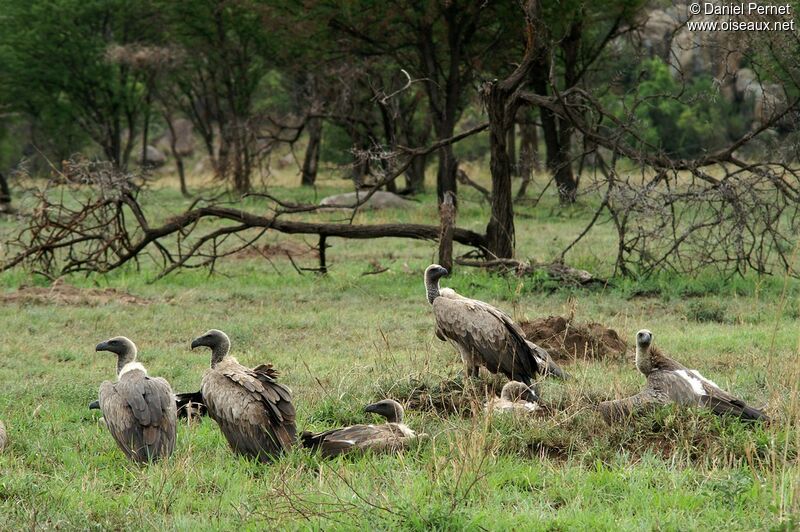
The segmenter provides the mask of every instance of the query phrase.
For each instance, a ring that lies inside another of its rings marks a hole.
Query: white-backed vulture
[[[203,376],[201,388],[202,400],[210,417],[216,421],[233,451],[266,462],[271,461],[285,450],[289,449],[296,442],[295,413],[290,389],[276,381],[278,373],[270,364],[263,364],[251,369],[241,365],[235,358],[229,355],[230,340],[224,332],[213,329],[192,341],[191,349],[203,346],[211,348],[211,366]]]
[[[0,423],[0,453],[4,450],[7,443],[7,434],[6,429],[4,424],[1,420]]]
[[[398,402],[390,399],[386,399],[365,407],[364,411],[378,414],[386,418],[387,422],[381,425],[361,424],[326,431],[318,433],[305,432],[301,433],[301,441],[304,447],[319,451],[324,457],[332,457],[352,452],[363,452],[369,450],[375,452],[395,452],[403,449],[410,443],[425,435],[419,435],[403,423],[404,409]]]
[[[99,392],[99,405],[108,428],[120,448],[129,459],[139,463],[153,461],[170,456],[174,449],[176,437],[176,411],[175,398],[168,382],[162,378],[149,377],[145,368],[136,361],[137,349],[132,341],[124,337],[116,337],[96,345],[96,351],[108,351],[117,354],[117,368],[118,380],[114,382],[106,381],[101,384]]]
[[[648,329],[637,332],[636,367],[646,378],[645,388],[639,393],[630,397],[614,401],[605,401],[597,407],[606,422],[610,423],[622,420],[639,411],[645,410],[659,404],[675,403],[680,405],[705,407],[720,415],[734,415],[744,420],[753,421],[757,420],[768,421],[768,417],[761,411],[749,406],[743,401],[725,391],[695,370],[691,370],[665,355],[652,344],[654,336]]]
[[[458,350],[464,363],[467,376],[478,377],[479,366],[483,366],[493,373],[502,373],[512,380],[520,381],[529,385],[537,373],[546,374],[551,367],[550,373],[562,377],[566,375],[550,358],[544,350],[527,341],[521,328],[505,313],[486,303],[461,296],[449,288],[440,289],[438,280],[449,272],[440,265],[434,264],[425,269],[424,279],[428,301],[432,306],[436,324],[436,336],[443,341],[450,341]]]
[[[488,401],[485,406],[485,412],[501,413],[528,414],[535,412],[540,411],[541,407],[538,403],[539,399],[534,388],[518,381],[510,381],[502,387],[500,398],[493,398]]]

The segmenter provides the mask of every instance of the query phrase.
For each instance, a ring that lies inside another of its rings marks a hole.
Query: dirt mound
[[[281,258],[318,258],[318,250],[308,245],[291,241],[285,241],[278,243],[269,243],[261,245],[252,245],[245,248],[233,255],[233,257],[241,259],[260,258],[268,259]]]
[[[614,330],[595,322],[585,323],[574,322],[560,316],[550,316],[545,318],[519,323],[529,340],[546,349],[555,361],[571,361],[577,358],[622,358],[627,350],[627,345]]]
[[[32,304],[52,304],[82,306],[97,306],[107,304],[111,302],[136,305],[148,304],[147,300],[113,288],[100,289],[96,288],[79,288],[57,281],[50,287],[34,287],[22,285],[14,292],[0,294],[0,303],[5,304],[9,303]]]

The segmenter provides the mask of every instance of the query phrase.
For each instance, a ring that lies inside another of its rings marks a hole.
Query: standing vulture
[[[507,314],[484,302],[463,297],[450,288],[439,289],[439,279],[449,273],[440,265],[434,264],[425,269],[424,279],[428,302],[432,305],[436,323],[436,334],[439,339],[452,342],[458,350],[465,365],[467,376],[478,377],[479,366],[485,366],[491,373],[503,373],[511,380],[523,382],[528,385],[537,373],[550,373],[563,378],[567,375],[551,360],[545,351],[526,339],[522,330]]]
[[[485,406],[485,412],[501,413],[529,414],[540,410],[539,399],[534,388],[517,381],[510,381],[502,387],[500,398],[494,398],[488,401]]]
[[[209,416],[216,421],[234,452],[266,462],[270,461],[296,442],[295,413],[290,389],[276,381],[278,373],[271,365],[260,365],[252,369],[242,366],[234,357],[229,356],[230,340],[224,332],[213,329],[192,341],[191,349],[203,346],[211,348],[211,366],[202,379],[201,395]]]
[[[0,422],[0,453],[4,450],[7,443],[7,435],[6,431],[5,426],[1,420]]]
[[[140,463],[154,461],[171,455],[174,449],[176,437],[176,411],[175,398],[169,384],[165,379],[149,377],[145,368],[136,361],[137,349],[132,341],[124,337],[116,337],[96,345],[96,351],[108,351],[117,354],[117,382],[106,381],[101,384],[99,392],[99,405],[109,430],[120,448],[130,460]]]
[[[648,329],[637,332],[636,367],[646,378],[645,388],[639,393],[630,397],[614,401],[605,401],[597,407],[607,423],[623,420],[637,411],[645,410],[659,404],[674,403],[687,406],[700,406],[709,408],[718,415],[734,415],[744,420],[753,421],[757,420],[768,421],[768,417],[761,411],[749,406],[744,402],[725,391],[695,370],[691,370],[665,355],[652,344],[654,336]]]
[[[378,414],[386,418],[387,423],[381,425],[361,424],[327,431],[319,433],[303,432],[300,437],[304,447],[320,451],[323,457],[329,458],[355,451],[360,452],[368,450],[376,452],[392,452],[402,450],[411,442],[415,441],[423,435],[418,435],[411,429],[403,423],[404,409],[398,402],[390,399],[386,399],[366,406],[364,411]]]

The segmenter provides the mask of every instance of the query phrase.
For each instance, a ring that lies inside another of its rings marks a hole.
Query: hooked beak
[[[652,336],[650,334],[646,333],[640,333],[637,337],[637,343],[642,346],[646,346],[650,344],[652,340]]]
[[[203,337],[197,337],[199,338],[195,338],[191,343],[191,349],[193,350],[198,347],[202,346],[201,339]]]
[[[95,409],[100,409],[99,401],[98,400],[94,400],[96,401],[91,402],[88,407],[90,410]]]
[[[97,352],[104,351],[109,351],[109,347],[107,343],[108,342],[102,342],[96,345],[96,350]]]
[[[449,271],[446,268],[442,267],[441,270],[441,276],[447,276],[449,275]]]
[[[378,408],[377,404],[369,404],[364,408],[364,412],[367,413],[377,413],[378,409]]]

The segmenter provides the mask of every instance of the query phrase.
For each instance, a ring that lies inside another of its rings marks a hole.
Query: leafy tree
[[[77,129],[99,145],[104,155],[121,168],[127,165],[144,107],[143,73],[132,70],[129,65],[115,62],[107,55],[112,45],[123,45],[146,39],[159,24],[149,1],[127,2],[123,0],[44,0],[38,3],[19,0],[1,0],[0,5],[0,63],[0,92],[13,110],[23,113],[34,123],[34,131],[51,128],[45,135],[53,139],[69,139],[69,148],[77,147],[82,137],[76,134]]]

